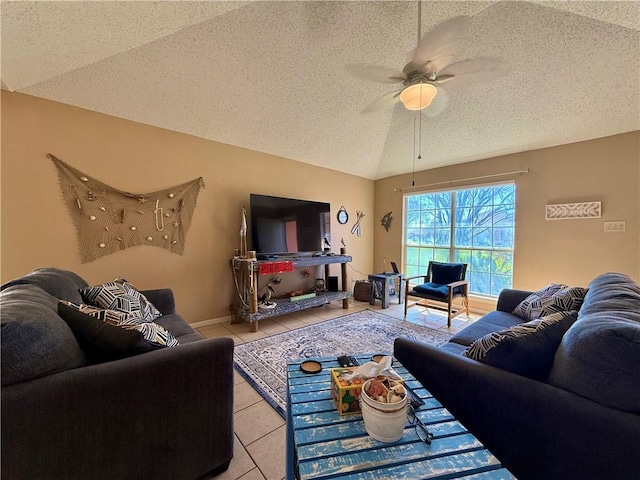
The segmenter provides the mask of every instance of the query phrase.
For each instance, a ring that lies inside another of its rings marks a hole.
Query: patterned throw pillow
[[[462,354],[467,357],[498,368],[531,378],[543,380],[551,369],[554,357],[564,334],[577,319],[577,311],[569,312],[556,312],[546,316],[499,331],[490,333],[472,343]]]
[[[526,298],[514,309],[512,313],[523,319],[528,321],[543,317],[558,312],[566,312],[580,309],[588,289],[577,287],[569,287],[563,284],[551,284],[546,287],[538,291],[531,294]]]
[[[160,325],[153,322],[145,321],[142,317],[115,310],[103,309],[88,305],[82,304],[76,304],[67,301],[61,300],[62,303],[80,312],[100,320],[110,325],[127,330],[133,330],[139,332],[145,340],[159,346],[173,347],[179,344],[173,335]]]
[[[145,296],[137,290],[128,282],[117,276],[114,281],[91,287],[88,287],[80,290],[83,300],[90,304],[107,309],[121,311],[136,316],[140,316],[145,320],[150,322],[158,318],[161,314],[154,305],[149,302]]]

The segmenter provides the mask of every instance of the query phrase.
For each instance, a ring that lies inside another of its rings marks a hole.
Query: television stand
[[[353,294],[348,290],[347,263],[352,262],[352,257],[345,254],[346,250],[342,247],[340,255],[303,256],[286,258],[282,257],[272,260],[243,259],[236,257],[231,260],[238,291],[237,301],[230,307],[232,323],[249,322],[251,332],[257,332],[259,320],[271,318],[322,305],[342,299],[344,309],[348,309],[348,300]],[[259,272],[273,266],[277,267],[279,262],[292,262],[293,268],[325,265],[325,282],[329,281],[329,264],[341,263],[341,270],[342,290],[337,292],[325,291],[312,297],[293,300],[286,298],[277,298],[270,300],[276,303],[275,308],[263,309],[258,309],[258,278]]]

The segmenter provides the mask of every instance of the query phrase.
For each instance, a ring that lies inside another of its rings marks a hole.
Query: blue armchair
[[[446,263],[430,261],[428,267],[426,275],[415,276],[406,278],[404,301],[404,316],[406,317],[409,304],[409,297],[417,297],[421,299],[410,306],[418,305],[427,306],[428,300],[446,304],[448,326],[451,327],[451,319],[464,312],[469,316],[468,287],[468,282],[466,278],[467,263]],[[462,305],[458,310],[454,309],[453,300],[457,298],[462,298]],[[422,283],[415,285],[411,283],[417,279],[421,279]],[[446,308],[437,305],[433,308],[445,309]]]

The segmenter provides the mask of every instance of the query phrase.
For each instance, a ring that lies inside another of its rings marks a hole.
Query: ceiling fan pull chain
[[[413,188],[416,184],[416,123],[417,125],[416,119],[420,113],[416,111],[416,115],[413,118],[413,154],[411,157],[413,160],[413,167],[411,170],[411,185]]]
[[[421,153],[422,145],[421,141],[422,125],[422,113],[423,109],[419,110],[419,138],[418,155],[418,159],[421,159]],[[422,104],[422,90],[421,88],[420,95],[420,100]]]
[[[419,120],[419,134],[418,139],[419,137],[418,144],[418,160],[421,160],[421,155],[422,145],[421,141],[422,125],[422,113],[423,109],[418,110]],[[422,105],[422,89],[420,89],[420,102]]]

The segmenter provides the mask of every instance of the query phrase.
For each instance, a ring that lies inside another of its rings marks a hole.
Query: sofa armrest
[[[640,416],[608,408],[558,388],[498,369],[418,341],[400,338],[395,340],[394,355],[424,386],[520,480],[535,479],[576,479],[595,478],[604,479],[635,478],[640,460]]]
[[[227,337],[199,341],[106,363],[70,370],[2,389],[2,476],[16,480],[39,478],[45,479],[196,478],[231,460],[233,449],[233,341]]]
[[[518,305],[522,301],[533,292],[529,291],[518,290],[512,289],[503,289],[500,293],[497,301],[496,310],[511,313]]]
[[[144,290],[140,292],[164,315],[175,313],[175,302],[173,292],[171,289],[166,288],[164,289],[160,289]]]

